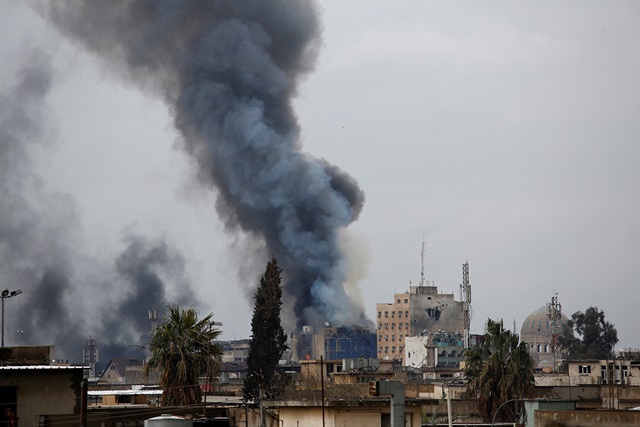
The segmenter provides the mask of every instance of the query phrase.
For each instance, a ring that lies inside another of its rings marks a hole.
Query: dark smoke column
[[[166,1],[105,2],[96,0],[84,2],[54,2],[45,13],[60,29],[106,59],[105,63],[118,73],[163,97],[173,112],[177,129],[182,133],[186,150],[198,161],[200,175],[219,189],[218,211],[229,230],[239,229],[265,239],[268,252],[277,258],[283,270],[286,293],[295,300],[294,311],[299,326],[312,321],[348,326],[366,323],[362,306],[349,298],[345,292],[345,259],[337,244],[338,232],[357,218],[365,197],[352,177],[324,161],[301,152],[299,144],[299,128],[292,106],[299,79],[313,68],[321,31],[315,2],[290,0]]]

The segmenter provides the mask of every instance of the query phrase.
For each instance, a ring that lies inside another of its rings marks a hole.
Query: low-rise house
[[[81,409],[81,391],[84,372],[89,366],[24,365],[26,366],[0,366],[0,420],[5,422],[7,426],[14,425],[32,426],[46,425],[48,417],[52,415],[64,415],[70,422],[79,425]]]
[[[111,359],[99,379],[97,383],[122,384],[127,384],[126,376],[128,367],[144,367],[144,360],[137,358],[118,358],[116,359]]]

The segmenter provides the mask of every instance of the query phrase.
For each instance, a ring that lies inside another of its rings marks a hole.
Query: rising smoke
[[[346,271],[345,258],[338,245],[339,232],[358,217],[364,202],[364,194],[351,176],[325,161],[303,153],[299,147],[300,129],[291,103],[301,78],[312,70],[320,43],[321,28],[316,4],[312,1],[286,0],[255,0],[179,1],[141,0],[130,2],[80,1],[51,3],[42,13],[65,34],[99,55],[113,72],[158,95],[168,104],[183,139],[184,148],[197,162],[202,182],[214,184],[218,191],[217,210],[229,231],[242,231],[264,241],[268,255],[274,255],[283,269],[286,307],[292,307],[296,326],[327,321],[335,325],[368,326],[362,303],[351,298],[345,291]]]
[[[54,139],[48,126],[47,99],[54,76],[50,58],[41,51],[27,49],[23,66],[18,70],[16,82],[9,82],[0,95],[0,283],[3,288],[23,290],[23,294],[7,302],[6,341],[23,345],[55,345],[55,358],[80,362],[85,341],[91,336],[99,337],[100,357],[103,363],[114,357],[143,356],[142,348],[149,340],[148,310],[156,308],[161,313],[170,302],[182,304],[194,301],[189,285],[185,279],[183,257],[161,240],[148,240],[128,230],[123,236],[124,250],[114,261],[93,260],[81,255],[78,249],[81,245],[80,216],[70,195],[47,192],[37,173],[35,158],[50,148]],[[181,289],[180,295],[166,296],[168,287]],[[93,274],[85,277],[77,272],[79,266]]]

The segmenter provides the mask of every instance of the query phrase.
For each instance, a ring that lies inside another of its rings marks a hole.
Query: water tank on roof
[[[193,420],[180,417],[169,414],[162,414],[160,416],[148,419],[144,421],[144,427],[193,427]]]

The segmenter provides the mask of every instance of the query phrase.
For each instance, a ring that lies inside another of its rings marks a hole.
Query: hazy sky
[[[426,240],[425,277],[442,291],[459,293],[463,263],[468,259],[472,289],[472,333],[481,333],[487,317],[517,324],[557,293],[565,315],[597,305],[618,330],[619,347],[640,347],[637,307],[640,297],[634,266],[640,251],[640,78],[640,5],[636,2],[402,2],[322,0],[323,44],[315,69],[302,84],[295,104],[302,131],[303,150],[341,167],[356,179],[367,197],[359,220],[347,229],[349,268],[361,291],[367,313],[373,320],[376,303],[391,302],[393,293],[406,291],[420,280],[422,240]],[[62,195],[73,207],[68,245],[73,247],[73,276],[87,283],[98,274],[91,266],[109,264],[124,250],[123,229],[164,241],[183,256],[186,276],[197,296],[192,303],[223,323],[223,339],[248,338],[252,305],[247,296],[266,262],[234,249],[247,243],[243,236],[226,234],[214,208],[215,192],[196,184],[194,162],[177,147],[171,112],[161,101],[106,71],[103,62],[61,36],[56,29],[22,3],[0,0],[0,91],[10,91],[36,48],[52,59],[52,86],[40,106],[43,144],[29,144],[29,176],[39,178],[29,199],[41,193]],[[25,293],[7,302],[7,344],[20,340],[15,311],[28,312],[33,293],[28,284],[20,285]],[[97,286],[67,307],[73,311],[90,297],[96,305],[105,300],[106,288]],[[254,271],[254,280],[238,275],[238,263]],[[45,223],[50,212],[42,206],[35,210]],[[254,242],[257,254],[264,245]],[[169,293],[178,299],[179,288]]]

